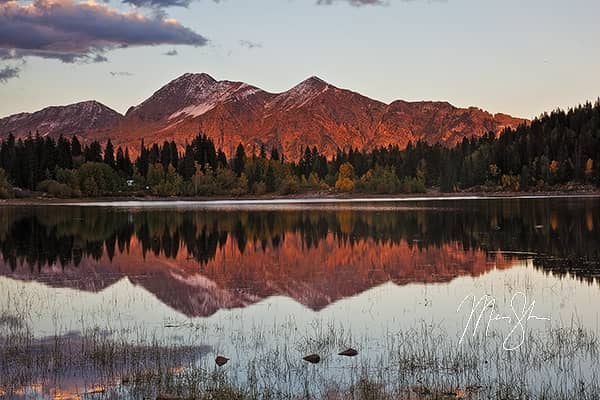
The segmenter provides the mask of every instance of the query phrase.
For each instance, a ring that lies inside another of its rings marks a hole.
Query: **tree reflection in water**
[[[2,257],[1,274],[29,280],[41,280],[56,286],[76,285],[79,289],[98,290],[125,276],[143,281],[143,285],[155,293],[166,290],[193,291],[172,280],[173,271],[184,277],[200,273],[218,284],[221,289],[237,289],[242,297],[225,306],[241,305],[250,298],[279,294],[291,296],[316,310],[339,298],[350,296],[387,281],[399,283],[447,281],[461,275],[478,275],[493,268],[507,266],[507,257],[533,257],[535,266],[556,274],[571,273],[586,279],[597,280],[600,238],[595,231],[599,225],[600,200],[592,199],[561,199],[512,199],[416,202],[404,209],[388,204],[365,209],[348,206],[267,211],[198,209],[194,210],[164,210],[61,206],[5,207],[0,210],[0,248]],[[196,311],[167,293],[159,294],[162,300],[191,316],[213,313],[219,306]],[[65,274],[93,280],[64,279]]]

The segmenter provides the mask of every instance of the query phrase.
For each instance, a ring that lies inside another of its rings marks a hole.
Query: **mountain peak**
[[[143,120],[158,120],[170,114],[179,109],[195,103],[201,102],[215,91],[219,83],[213,77],[206,73],[186,73],[169,82],[158,90],[150,97],[140,104],[128,110],[126,114],[129,117],[134,115]]]
[[[289,90],[280,94],[272,101],[270,106],[281,106],[285,109],[288,110],[301,107],[309,103],[333,87],[333,86],[316,76],[311,76],[298,84]]]
[[[191,81],[198,82],[215,83],[218,81],[215,79],[210,75],[206,73],[186,73],[175,79],[172,83],[180,81]]]
[[[67,118],[71,115],[77,116],[80,115],[84,117],[95,118],[100,115],[104,114],[109,115],[113,118],[117,116],[122,117],[121,114],[107,106],[95,100],[87,100],[65,105],[53,106],[46,107],[34,113],[27,113],[27,115],[49,115],[56,118],[60,117],[62,119]]]
[[[171,81],[158,90],[154,95],[165,96],[170,96],[175,93],[179,96],[184,95],[184,96],[195,97],[198,92],[209,90],[219,82],[207,73],[186,73]]]
[[[95,100],[86,100],[78,102],[68,105],[69,106],[89,106],[102,105],[102,104]]]
[[[128,112],[128,116],[136,115],[143,120],[159,120],[165,117],[169,120],[191,117],[198,117],[208,112],[218,105],[228,101],[242,101],[259,92],[258,88],[244,83],[225,80],[217,81],[207,73],[186,73],[168,83],[137,107]]]
[[[60,134],[67,135],[76,134],[84,136],[88,134],[95,134],[112,129],[120,123],[123,116],[114,110],[95,100],[90,100],[59,106],[50,106],[35,112],[17,114],[0,119],[0,133],[9,132],[21,137],[33,132],[37,132],[42,136],[51,135],[56,136]]]
[[[192,95],[196,92],[209,89],[219,82],[207,73],[186,73],[173,80],[158,91],[164,90],[168,92],[172,90],[175,90],[179,92],[183,91],[187,95]]]
[[[108,112],[120,114],[114,110],[107,106],[95,100],[87,100],[64,106],[63,105],[63,109],[67,109],[78,110],[82,112],[98,113],[103,112]]]
[[[296,86],[303,86],[316,87],[329,86],[331,85],[327,82],[316,76],[311,76],[303,81],[298,85]]]

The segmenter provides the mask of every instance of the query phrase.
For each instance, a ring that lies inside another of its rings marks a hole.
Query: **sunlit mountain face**
[[[281,93],[270,93],[245,82],[219,81],[205,73],[187,73],[167,83],[140,104],[132,106],[124,116],[96,101],[49,107],[33,113],[20,113],[0,119],[0,138],[11,133],[18,138],[25,138],[31,133],[57,138],[61,135],[69,137],[75,134],[86,144],[94,140],[104,142],[110,138],[116,146],[128,147],[131,154],[137,154],[142,139],[146,145],[161,144],[166,140],[173,140],[182,148],[201,132],[211,138],[229,157],[233,157],[237,144],[243,144],[249,152],[262,146],[283,152],[290,161],[301,157],[306,146],[316,146],[324,155],[331,157],[337,154],[338,149],[372,149],[393,145],[403,149],[411,142],[422,141],[454,146],[465,138],[478,137],[492,132],[498,134],[506,128],[515,128],[530,121],[500,113],[493,114],[476,107],[460,108],[443,101],[426,101],[410,102],[399,100],[387,104],[347,89],[338,88],[314,76]]]
[[[89,207],[3,207],[0,211],[0,274],[14,279],[39,282],[50,287],[62,287],[91,292],[101,291],[125,279],[151,293],[164,304],[190,317],[210,316],[219,310],[244,307],[275,295],[288,297],[314,310],[319,310],[338,300],[351,297],[388,282],[396,284],[448,282],[460,276],[479,276],[495,269],[510,268],[515,257],[533,259],[533,265],[554,274],[571,274],[593,282],[597,277],[600,241],[596,232],[600,222],[599,200],[595,199],[573,202],[567,200],[518,199],[512,200],[419,202],[401,207],[396,204],[374,208],[364,205],[343,205],[302,209],[293,207],[264,211],[247,208],[132,209]]]

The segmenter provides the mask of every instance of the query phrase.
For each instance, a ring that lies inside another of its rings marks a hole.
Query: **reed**
[[[48,337],[36,338],[28,328],[27,316],[0,315],[0,393],[8,398],[29,393],[32,398],[50,398],[57,389],[85,398],[102,399],[124,398],[139,399],[162,398],[209,399],[435,399],[469,398],[480,399],[600,399],[598,350],[599,342],[597,334],[572,323],[568,326],[550,326],[541,331],[529,331],[525,345],[511,352],[502,349],[500,334],[470,336],[461,344],[438,326],[424,323],[411,329],[396,331],[392,330],[375,342],[367,337],[355,337],[343,324],[317,320],[303,328],[291,320],[268,327],[254,325],[232,332],[226,322],[219,326],[189,326],[196,334],[173,340],[159,337],[145,327],[126,330],[91,328],[76,332],[59,332]],[[215,353],[229,348],[230,363],[218,368],[214,362]],[[217,333],[221,335],[222,349],[201,344]],[[350,345],[360,350],[357,357],[341,357],[337,353]],[[302,356],[309,353],[319,353],[322,361],[313,365],[303,361]]]

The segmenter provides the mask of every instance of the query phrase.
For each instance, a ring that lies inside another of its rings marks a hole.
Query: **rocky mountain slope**
[[[58,136],[62,134],[71,136],[75,134],[85,139],[93,140],[94,137],[113,131],[121,122],[123,115],[96,101],[86,101],[64,106],[52,106],[33,113],[21,113],[0,119],[0,137],[4,137],[10,133],[18,137],[24,137],[30,134],[34,135],[38,133],[43,136]]]
[[[89,292],[100,292],[126,278],[134,285],[142,287],[163,303],[189,317],[207,317],[223,309],[243,308],[273,296],[284,296],[313,310],[318,311],[337,301],[358,295],[374,287],[391,282],[397,285],[416,283],[438,283],[449,282],[458,277],[482,275],[494,269],[510,268],[515,264],[499,255],[492,261],[486,251],[479,249],[465,250],[459,242],[416,248],[406,241],[385,244],[367,240],[356,242],[352,245],[340,245],[337,239],[330,235],[316,247],[307,250],[306,244],[300,234],[287,235],[280,247],[263,249],[259,246],[250,246],[242,254],[231,236],[213,259],[201,266],[186,249],[182,248],[174,259],[148,252],[142,253],[141,244],[135,239],[130,242],[127,252],[116,252],[111,258],[105,254],[100,258],[85,257],[76,265],[46,265],[33,268],[26,261],[12,268],[5,260],[0,259],[0,276],[22,281],[34,281],[51,287],[68,288]]]
[[[200,132],[207,134],[230,156],[242,142],[250,152],[264,144],[267,148],[276,147],[290,158],[298,158],[305,146],[315,146],[331,157],[339,148],[370,149],[391,144],[405,147],[409,141],[425,140],[430,143],[440,142],[445,145],[454,145],[465,137],[478,136],[491,131],[497,133],[506,127],[515,127],[528,121],[503,114],[493,114],[474,107],[465,109],[455,107],[446,102],[409,102],[398,100],[389,105],[349,90],[338,88],[316,77],[311,77],[285,92],[273,94],[242,82],[218,81],[207,74],[193,74],[187,73],[168,83],[139,105],[130,108],[124,116],[96,102],[86,102],[63,107],[50,107],[32,114],[26,113],[14,115],[0,120],[0,136],[11,132],[20,137],[36,131],[43,135],[77,134],[88,140],[96,139],[102,141],[111,138],[116,145],[130,146],[134,154],[142,138],[148,144],[174,140],[182,147]]]

